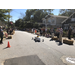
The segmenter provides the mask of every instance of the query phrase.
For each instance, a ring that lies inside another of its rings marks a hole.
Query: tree
[[[22,23],[22,19],[18,19],[15,23],[15,26],[19,27]]]
[[[53,15],[53,13],[50,13],[54,10],[52,9],[28,9],[27,11],[26,9],[25,15],[26,13],[25,17],[21,18],[23,19],[19,19],[15,22],[15,26],[23,28],[26,27],[27,28],[31,28],[35,27],[38,28],[38,22],[42,22],[42,17],[43,19],[46,15],[51,14]],[[22,22],[19,21],[22,20]],[[21,15],[23,15],[22,13]]]
[[[53,13],[50,13],[54,10],[52,9],[28,9],[26,12],[25,20],[28,21],[33,20],[35,22],[41,22],[42,21],[42,17],[43,19],[46,15],[51,14]]]
[[[22,19],[26,16],[25,15],[24,13],[20,13],[20,19]]]
[[[73,13],[75,12],[75,9],[60,9],[59,15],[64,16],[69,16]]]
[[[11,9],[0,9],[0,20],[3,21],[9,20],[7,19],[11,17],[9,14],[5,14],[11,12]]]
[[[50,13],[55,9],[43,9],[43,11],[49,13],[47,14],[52,14],[54,13]]]

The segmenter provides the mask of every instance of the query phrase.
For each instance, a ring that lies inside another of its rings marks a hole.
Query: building
[[[75,12],[72,14],[66,19],[62,22],[62,25],[63,29],[69,30],[68,29],[71,25],[72,28],[75,27]]]
[[[52,27],[56,28],[62,26],[61,22],[68,18],[67,16],[60,16],[52,15],[49,15],[45,16],[45,18],[42,18],[42,23],[47,27]]]

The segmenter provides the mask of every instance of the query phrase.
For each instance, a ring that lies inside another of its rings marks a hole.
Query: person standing
[[[9,28],[7,28],[7,34],[9,32]]]
[[[32,34],[33,32],[33,27],[32,29]]]
[[[60,26],[59,33],[59,40],[60,44],[62,44],[62,40],[63,30]]]
[[[35,35],[35,27],[33,30],[33,31]]]
[[[60,29],[61,28],[57,28],[57,37],[59,41],[59,37],[60,31],[59,33]]]
[[[72,32],[73,32],[73,37],[75,41],[75,27]]]
[[[54,38],[54,30],[55,29],[51,28],[51,37]]]
[[[71,26],[68,31],[68,39],[71,39],[71,35],[72,31]]]
[[[47,32],[47,28],[45,28],[45,35]]]
[[[10,30],[10,34],[11,36],[12,31],[11,27]]]
[[[43,29],[41,29],[41,37],[43,33]]]
[[[43,37],[45,34],[45,28],[43,28]]]
[[[0,42],[2,45],[3,41],[3,31],[1,26],[0,28],[0,36],[1,40]]]
[[[52,38],[54,38],[54,29],[52,27],[51,32]]]
[[[49,29],[49,32],[51,36],[51,29]]]

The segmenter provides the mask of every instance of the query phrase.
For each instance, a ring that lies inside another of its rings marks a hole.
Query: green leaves
[[[75,9],[60,9],[60,11],[59,15],[64,16],[69,16],[73,13],[75,12]]]
[[[25,18],[24,16],[22,20],[24,21],[20,22],[19,18],[15,23],[15,26],[19,27],[19,26],[22,27],[29,27],[27,28],[31,27],[29,28],[33,27],[31,28],[35,27],[38,28],[38,22],[42,22],[42,17],[43,19],[46,15],[51,14],[53,13],[50,13],[54,10],[52,9],[30,9],[26,10],[26,11],[25,15],[26,14]],[[25,24],[24,22],[25,20]],[[33,24],[33,25],[32,26],[32,24]],[[20,25],[21,25],[22,26],[20,26]]]
[[[11,9],[0,9],[0,20],[3,21],[4,21],[11,17],[12,16],[8,15],[6,14],[12,11]]]
[[[42,21],[42,17],[43,18],[48,14],[50,13],[50,15],[53,10],[54,9],[52,9],[28,9],[26,12],[25,20],[29,21],[30,20],[32,19],[36,22],[41,22]],[[32,16],[33,16],[33,17],[32,18]]]

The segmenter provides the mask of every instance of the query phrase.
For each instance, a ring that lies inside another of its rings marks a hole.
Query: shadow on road
[[[8,48],[9,47],[5,47],[4,49],[3,47],[3,50]]]
[[[48,40],[51,41],[53,41],[53,39]]]
[[[60,43],[59,40],[57,40],[55,41],[58,46],[62,46],[63,44],[64,43]]]
[[[25,56],[19,57],[8,59],[5,60],[4,65],[45,65],[37,55],[32,55],[28,56]]]
[[[60,41],[55,41],[58,46],[62,46],[64,44],[59,42]],[[65,45],[74,46],[74,43],[73,45],[69,44],[65,44],[64,42]]]

